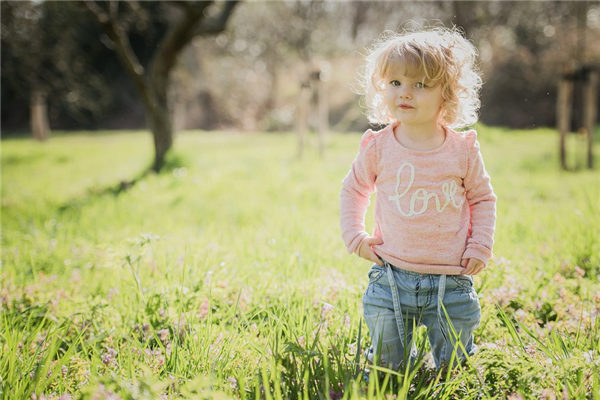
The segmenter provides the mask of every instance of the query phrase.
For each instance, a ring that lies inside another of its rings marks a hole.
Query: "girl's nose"
[[[405,86],[400,88],[399,89],[398,96],[402,98],[410,98],[411,96],[410,88],[408,88]]]

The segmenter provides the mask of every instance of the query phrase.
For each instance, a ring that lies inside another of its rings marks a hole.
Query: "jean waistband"
[[[379,258],[384,264],[384,266],[387,265],[392,268],[393,271],[396,271],[402,274],[413,277],[421,277],[425,275],[442,276],[439,274],[434,274],[417,272],[404,269],[396,266],[388,262],[381,258]]]

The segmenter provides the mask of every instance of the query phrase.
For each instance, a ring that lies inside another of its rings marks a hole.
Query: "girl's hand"
[[[475,275],[481,272],[485,267],[485,263],[477,258],[466,258],[461,260],[461,265],[464,269],[461,274],[468,275]]]
[[[365,259],[373,262],[381,266],[383,265],[381,259],[373,252],[372,246],[378,244],[383,244],[383,241],[379,238],[370,236],[364,239],[361,244],[357,252],[358,256]]]

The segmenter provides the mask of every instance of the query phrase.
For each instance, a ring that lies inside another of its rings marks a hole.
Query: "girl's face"
[[[437,125],[443,100],[441,85],[437,83],[434,87],[423,78],[413,78],[403,75],[406,73],[405,68],[397,63],[393,63],[389,68],[385,77],[385,102],[391,116],[403,124],[409,126],[421,126],[425,128],[434,127]]]

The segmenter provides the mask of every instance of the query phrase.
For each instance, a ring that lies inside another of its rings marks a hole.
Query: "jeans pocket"
[[[369,283],[370,284],[378,282],[384,274],[385,270],[384,271],[384,267],[380,266],[381,265],[374,264],[371,268],[368,273]]]
[[[461,288],[469,291],[473,289],[473,280],[472,276],[468,275],[449,275],[450,279],[451,279]]]

